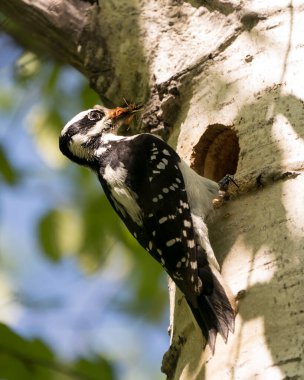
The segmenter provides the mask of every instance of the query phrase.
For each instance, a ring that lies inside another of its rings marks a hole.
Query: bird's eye
[[[100,111],[96,110],[92,110],[88,115],[88,119],[94,121],[96,121],[101,120],[101,119],[103,115]]]

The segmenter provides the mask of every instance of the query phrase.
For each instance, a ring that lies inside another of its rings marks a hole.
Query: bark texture
[[[164,358],[162,368],[169,379],[245,380],[249,379],[296,380],[304,377],[304,256],[304,173],[304,76],[303,65],[304,41],[303,26],[304,6],[300,0],[280,0],[273,2],[255,1],[143,0],[104,1],[98,6],[76,0],[1,0],[0,11],[12,19],[36,38],[40,49],[74,66],[86,75],[107,105],[121,103],[123,97],[133,101],[146,103],[143,119],[145,129],[154,130],[159,129],[180,154],[201,174],[217,180],[228,172],[234,172],[240,189],[231,189],[231,200],[215,212],[209,223],[211,241],[222,268],[222,275],[240,301],[235,334],[229,336],[227,346],[218,338],[214,357],[204,345],[203,338],[193,322],[180,292],[170,282],[171,323],[171,346]]]

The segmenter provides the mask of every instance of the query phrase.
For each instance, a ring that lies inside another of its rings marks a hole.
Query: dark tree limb
[[[86,76],[89,80],[93,88],[102,96],[103,92],[101,87],[107,87],[109,84],[107,80],[113,75],[105,42],[101,34],[99,19],[99,9],[97,4],[92,4],[79,0],[60,0],[56,1],[52,0],[2,0],[0,3],[0,12],[6,17],[14,22],[13,28],[10,22],[5,24],[5,29],[16,38],[16,40],[25,46],[29,46],[34,51],[48,55],[63,63],[70,64]],[[102,86],[98,85],[98,80],[103,76]],[[16,24],[18,29],[13,29]],[[25,32],[20,34],[20,30]]]
[[[86,69],[84,62],[86,54],[86,47],[82,48],[82,41],[89,40],[88,36],[89,32],[88,24],[90,19],[92,19],[92,11],[96,7],[85,2],[78,0],[57,1],[47,0],[2,0],[0,4],[0,11],[8,18],[14,20],[14,22],[19,28],[24,30],[24,35],[21,36],[22,42],[28,41],[35,49],[48,54],[62,62],[70,64],[87,75],[91,68]]]

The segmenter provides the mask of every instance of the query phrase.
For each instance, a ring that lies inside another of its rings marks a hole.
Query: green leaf
[[[104,359],[102,358],[96,358],[94,362],[93,361],[89,361],[85,359],[81,359],[75,363],[75,368],[79,374],[82,374],[91,380],[112,380],[113,378],[113,370],[109,363]]]
[[[64,255],[74,253],[79,251],[83,238],[83,227],[80,219],[78,215],[74,210],[68,209],[53,209],[43,216],[38,225],[38,234],[40,243],[43,250],[50,259],[56,261],[60,259]]]
[[[16,64],[15,70],[16,80],[21,82],[26,81],[30,79],[34,79],[37,74],[41,68],[41,63],[40,59],[37,55],[32,52],[28,51],[24,51],[17,61]]]
[[[39,241],[43,250],[49,258],[55,261],[59,260],[62,254],[57,235],[59,214],[57,210],[53,210],[45,215],[40,221],[38,228]]]
[[[11,164],[7,157],[5,152],[0,145],[0,178],[2,178],[7,184],[12,185],[16,185],[19,179],[19,174],[14,168]]]
[[[14,332],[6,325],[0,323],[0,378],[4,380],[69,380],[73,379],[78,380],[114,380],[112,366],[103,358],[95,358],[90,361],[86,359],[80,359],[67,364],[59,361],[47,346],[42,341],[34,339],[27,340],[21,337]]]
[[[1,379],[12,380],[22,379],[27,380],[47,380],[52,379],[49,372],[49,366],[52,366],[53,360],[53,355],[43,342],[37,340],[27,341],[19,336],[5,325],[0,323],[0,373]]]

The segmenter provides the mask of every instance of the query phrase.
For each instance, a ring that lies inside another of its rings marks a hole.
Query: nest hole
[[[199,174],[205,177],[213,180],[217,182],[223,178],[227,174],[234,175],[237,169],[239,150],[239,146],[237,134],[231,127],[219,124],[214,124],[209,126],[201,137],[198,143],[194,147],[191,159],[191,167]]]

